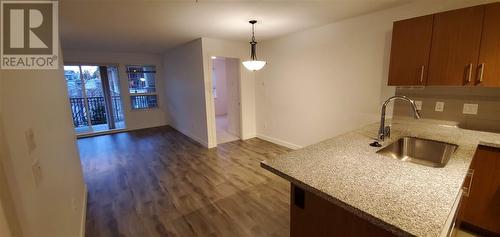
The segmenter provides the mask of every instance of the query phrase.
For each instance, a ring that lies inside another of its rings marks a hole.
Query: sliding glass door
[[[83,65],[66,65],[64,68],[68,92],[75,130],[77,134],[85,134],[125,128],[125,126],[119,87],[118,72],[117,68],[113,66]]]
[[[111,108],[113,112],[112,115],[115,129],[121,129],[125,128],[125,124],[121,98],[120,87],[117,67],[107,66],[107,72],[109,84],[109,89],[106,90],[110,92],[111,104]]]

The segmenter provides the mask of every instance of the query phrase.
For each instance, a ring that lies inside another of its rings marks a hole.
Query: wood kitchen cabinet
[[[484,11],[484,5],[466,8],[435,14],[434,19],[432,41],[429,63],[429,71],[427,85],[454,86],[460,86],[464,85],[473,86],[476,78],[476,71],[480,48]]]
[[[485,6],[481,45],[478,63],[478,70],[475,83],[477,86],[492,87],[500,87],[500,3],[495,3],[493,4],[489,4]]]
[[[500,148],[495,148],[483,146],[478,146],[471,165],[470,174],[466,180],[464,186],[468,187],[463,198],[461,208],[459,212],[459,221],[463,227],[478,231],[485,235],[500,235]]]
[[[391,50],[388,85],[395,86],[443,86],[500,87],[500,2],[448,11],[430,15],[394,22]]]
[[[290,223],[291,237],[308,237],[312,236],[317,237],[344,236],[357,236],[386,237],[395,236],[394,234],[361,218],[339,206],[293,184],[291,185],[291,218]]]
[[[408,86],[412,86],[416,85],[421,86],[426,84],[429,56],[431,48],[431,44],[433,24],[433,15],[429,15],[395,22],[394,21],[391,46],[391,52],[388,84],[391,85]]]

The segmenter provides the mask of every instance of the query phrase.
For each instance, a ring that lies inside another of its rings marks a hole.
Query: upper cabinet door
[[[500,87],[500,3],[485,5],[485,11],[481,44],[480,54],[478,63],[479,63],[476,80],[476,84],[479,86],[492,87]]]
[[[440,85],[457,86],[468,85],[473,86],[476,76],[476,72],[480,46],[482,27],[484,12],[484,6],[476,6],[462,9],[439,13],[434,16],[434,21],[432,43],[429,66],[429,73],[427,85]]]
[[[427,77],[429,55],[431,46],[433,22],[433,15],[431,15],[394,22],[393,28],[389,74],[389,78],[388,85],[396,86],[425,85]]]

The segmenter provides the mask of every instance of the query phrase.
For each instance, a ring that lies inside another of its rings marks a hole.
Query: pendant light
[[[256,53],[256,46],[257,42],[255,41],[254,30],[254,26],[257,22],[256,20],[252,20],[248,22],[251,24],[252,24],[252,41],[250,42],[251,48],[251,60],[245,61],[241,63],[249,70],[254,71],[256,71],[261,69],[266,65],[266,61],[261,61],[257,60]]]

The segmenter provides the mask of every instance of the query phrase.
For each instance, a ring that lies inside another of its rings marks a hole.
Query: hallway
[[[227,115],[219,115],[221,116],[216,116],[216,126],[217,144],[221,144],[234,141],[239,140],[239,138],[228,132],[228,122]]]

